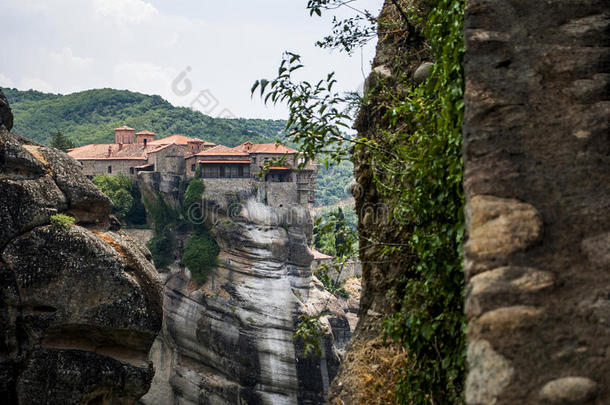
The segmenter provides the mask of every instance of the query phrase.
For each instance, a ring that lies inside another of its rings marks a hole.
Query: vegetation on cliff
[[[168,205],[160,193],[150,197],[144,197],[143,200],[146,207],[147,213],[153,225],[154,235],[146,244],[152,255],[155,266],[159,269],[165,268],[175,260],[175,251],[176,241],[172,231],[177,224],[179,219],[179,211]]]
[[[356,214],[352,211],[348,211],[348,216],[352,221],[347,220],[342,207],[340,207],[334,210],[323,212],[315,219],[314,226],[314,235],[313,242],[315,248],[324,253],[332,256],[330,262],[321,264],[316,268],[315,275],[323,284],[326,290],[339,297],[348,298],[349,294],[343,286],[344,282],[339,281],[339,280],[347,261],[354,259],[358,251],[358,238],[355,224],[353,221]],[[336,274],[335,278],[331,277],[329,273]]]
[[[386,13],[376,20],[368,12],[362,12],[363,17],[337,22],[334,35],[320,42],[320,46],[338,46],[349,53],[369,36],[368,22],[375,24],[384,35],[380,42],[387,52],[384,69],[392,74],[374,73],[369,80],[369,88],[363,99],[333,92],[335,81],[333,73],[316,83],[294,81],[293,74],[303,68],[299,54],[286,53],[275,79],[257,81],[251,91],[259,90],[265,102],[285,102],[290,108],[287,130],[306,156],[313,158],[322,151],[331,149],[330,159],[338,162],[353,158],[361,173],[360,184],[365,183],[375,190],[361,190],[360,201],[367,204],[383,202],[383,215],[375,219],[370,211],[358,212],[360,231],[368,237],[361,241],[361,257],[366,261],[393,261],[401,268],[400,275],[391,281],[391,301],[397,303],[396,312],[385,321],[385,336],[403,344],[410,357],[410,365],[401,370],[396,386],[396,398],[402,404],[461,403],[465,369],[465,349],[463,303],[464,279],[461,262],[461,245],[464,231],[461,147],[461,125],[463,113],[462,38],[463,0],[443,0],[433,3],[392,0],[386,3]],[[423,83],[413,83],[412,74],[426,54],[435,62]],[[344,4],[333,0],[310,0],[307,5],[312,15]],[[357,137],[345,134],[352,124],[354,103],[360,108]]]
[[[195,177],[189,181],[188,185],[185,191],[185,194],[183,202],[183,208],[186,214],[189,215],[189,208],[200,209],[201,200],[205,189],[205,185],[203,181],[200,177],[200,173],[196,171]],[[195,215],[200,212],[196,212],[192,214]]]
[[[118,219],[130,225],[142,225],[146,224],[146,211],[141,199],[140,191],[135,181],[127,176],[121,174],[117,176],[105,175],[98,175],[92,179],[93,183],[110,198],[114,205],[112,212]]]
[[[202,225],[198,225],[195,230],[194,234],[190,236],[185,245],[182,262],[190,271],[193,279],[200,285],[205,283],[210,270],[218,265],[218,255],[220,250],[218,246],[208,230]]]
[[[465,321],[463,313],[464,276],[462,266],[461,248],[464,230],[462,177],[463,173],[462,158],[463,78],[462,59],[464,50],[462,34],[463,0],[441,0],[428,14],[415,19],[417,26],[421,27],[435,63],[427,79],[422,85],[412,88],[406,96],[399,97],[387,112],[388,126],[383,132],[381,140],[398,155],[396,159],[383,154],[372,153],[372,162],[381,169],[372,171],[377,188],[396,216],[397,223],[411,230],[406,246],[386,246],[386,255],[412,256],[403,275],[404,287],[396,290],[402,301],[401,309],[385,323],[387,335],[402,343],[413,358],[415,364],[404,369],[397,387],[398,399],[405,403],[462,403],[465,371]]]
[[[75,218],[68,215],[62,214],[57,214],[50,217],[50,223],[53,229],[60,230],[65,230],[69,229],[75,223]]]
[[[190,271],[193,278],[198,284],[203,284],[207,281],[207,277],[210,270],[218,264],[218,255],[220,250],[217,244],[202,220],[201,203],[203,194],[205,190],[205,185],[203,180],[199,178],[198,173],[189,183],[186,189],[183,204],[183,209],[186,218],[192,225],[194,231],[185,244],[182,262]]]

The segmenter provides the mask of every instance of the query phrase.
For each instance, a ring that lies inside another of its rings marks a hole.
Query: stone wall
[[[464,247],[465,270],[467,277],[466,303],[469,372],[466,383],[466,403],[471,404],[519,404],[523,403],[580,404],[607,404],[610,397],[610,233],[610,47],[608,2],[603,0],[550,2],[530,1],[467,0],[465,20],[465,73],[466,81],[464,135],[465,192],[467,200],[467,241]]]
[[[185,161],[184,157],[186,152],[185,152],[184,148],[178,145],[171,145],[164,148],[157,152],[149,153],[149,158],[148,163],[154,164],[155,171],[158,171],[163,173],[180,174],[185,173]]]
[[[262,184],[266,192],[266,203],[273,207],[286,207],[291,205],[300,203],[297,190],[296,183],[292,182],[264,182]]]
[[[197,162],[199,159],[199,157],[194,155],[185,159],[185,168],[186,178],[188,179],[193,178],[197,170]]]
[[[257,201],[276,208],[281,207],[288,207],[292,205],[300,205],[297,187],[296,183],[263,182],[250,178],[204,178],[203,180],[206,187],[204,197],[217,200],[221,199],[225,201],[232,198],[234,199],[240,194],[242,199],[244,195],[251,195],[256,196]]]
[[[343,282],[352,277],[358,278],[362,278],[362,264],[358,261],[347,261],[344,265],[339,275],[338,270],[331,266],[326,269],[326,273],[332,280],[336,280],[340,282]],[[324,260],[317,260],[312,263],[312,271],[315,272],[318,267],[322,264],[326,263],[327,264],[331,263],[332,259],[326,259]]]
[[[82,165],[83,174],[87,176],[93,176],[105,174],[109,174],[113,175],[124,174],[128,176],[135,176],[136,171],[135,168],[136,167],[146,164],[146,160],[140,159],[129,160],[117,159],[109,159],[107,160],[81,160],[79,161]],[[112,172],[108,173],[108,166],[112,166]],[[130,173],[132,168],[133,168],[134,173]]]

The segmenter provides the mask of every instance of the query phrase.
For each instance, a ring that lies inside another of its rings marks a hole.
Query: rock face
[[[464,247],[465,268],[468,281],[466,296],[469,348],[468,353],[469,373],[466,386],[466,401],[470,404],[548,403],[553,404],[606,404],[610,395],[610,366],[608,346],[610,339],[610,271],[610,158],[610,47],[610,16],[606,1],[577,1],[553,3],[534,1],[518,2],[467,0],[465,20],[465,57],[464,184],[467,201],[468,239]]]
[[[80,171],[78,163],[62,152],[30,142],[9,132],[4,125],[0,125],[0,322],[0,396],[5,404],[133,404],[148,390],[154,371],[147,354],[161,326],[162,315],[161,286],[147,249],[122,233],[108,231],[111,203]],[[77,223],[66,229],[50,225],[51,216],[62,212],[74,217]],[[2,95],[0,99],[0,116],[3,124],[11,124],[12,118]]]
[[[373,241],[381,243],[365,243],[366,248],[360,250],[360,261],[362,265],[362,288],[358,321],[354,334],[338,376],[332,383],[328,402],[334,405],[351,404],[385,404],[395,402],[394,388],[401,368],[406,366],[406,356],[401,345],[393,343],[391,339],[382,339],[383,320],[400,309],[401,295],[397,291],[404,276],[406,265],[411,259],[400,254],[388,254],[384,252],[384,244],[401,245],[408,243],[409,231],[393,225],[381,191],[377,189],[374,178],[376,169],[368,148],[359,148],[354,155],[354,175],[357,183],[352,191],[356,202],[356,209],[359,219],[358,228],[360,241]],[[360,136],[388,146],[383,132],[389,127],[387,94],[399,94],[407,92],[401,83],[401,76],[410,77],[415,81],[424,80],[431,65],[427,61],[431,60],[429,46],[419,39],[407,38],[407,31],[395,30],[379,37],[372,72],[365,82],[365,92],[369,101],[360,109],[355,126]],[[392,0],[386,0],[379,16],[380,21],[402,21]],[[383,366],[389,358],[394,363],[389,367]]]
[[[156,372],[150,391],[141,401],[147,404],[323,404],[330,381],[337,372],[341,352],[352,335],[346,315],[349,306],[327,292],[311,273],[312,256],[308,247],[311,238],[312,222],[307,210],[299,205],[289,208],[273,208],[256,201],[256,190],[243,190],[236,193],[219,193],[207,191],[204,195],[205,222],[221,249],[218,268],[212,270],[205,285],[199,286],[191,280],[189,271],[176,264],[169,266],[170,271],[162,274],[165,284],[163,333],[158,337],[151,352]],[[327,331],[321,344],[321,357],[304,355],[302,342],[293,337],[299,318],[302,314],[312,316],[323,314],[321,320]],[[143,178],[149,188],[154,188],[154,184]],[[171,199],[171,193],[164,196]]]

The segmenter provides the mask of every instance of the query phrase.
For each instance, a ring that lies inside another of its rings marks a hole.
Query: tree
[[[207,277],[210,270],[219,263],[217,259],[219,252],[219,248],[215,241],[208,230],[202,225],[198,225],[194,234],[190,236],[185,245],[184,253],[182,259],[182,263],[189,269],[194,280],[199,284],[203,284],[207,281]]]
[[[183,210],[187,219],[192,220],[199,220],[201,217],[201,199],[205,190],[205,185],[203,181],[200,176],[198,171],[195,176],[189,183],[186,189],[183,204]]]
[[[74,142],[64,135],[63,136],[62,132],[58,131],[52,137],[50,142],[50,146],[61,150],[65,152],[66,152],[70,149],[75,147],[75,146]]]
[[[158,193],[155,195],[142,198],[147,211],[148,216],[153,224],[154,237],[147,242],[147,246],[151,252],[155,266],[159,269],[165,268],[175,260],[174,252],[176,244],[175,238],[172,231],[177,224],[179,219],[179,212],[166,203],[162,195]]]
[[[119,220],[127,220],[127,214],[131,211],[134,204],[134,198],[132,195],[132,190],[136,187],[133,180],[122,174],[116,176],[100,175],[93,178],[93,183],[110,198],[114,205],[112,212]]]

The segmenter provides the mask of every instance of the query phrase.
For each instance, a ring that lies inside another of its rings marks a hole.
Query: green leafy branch
[[[322,354],[321,347],[321,342],[324,336],[328,331],[322,324],[318,316],[301,315],[297,324],[296,329],[293,335],[293,338],[299,340],[303,345],[304,356],[307,358],[313,356],[314,352],[319,358]]]

